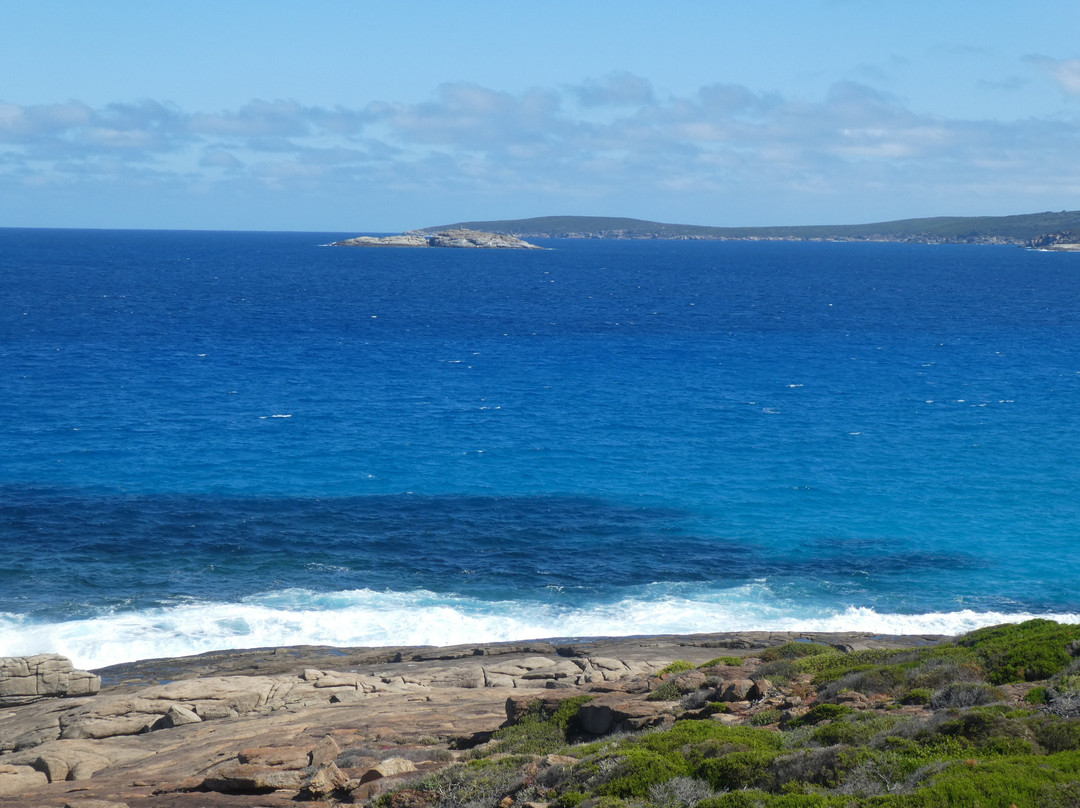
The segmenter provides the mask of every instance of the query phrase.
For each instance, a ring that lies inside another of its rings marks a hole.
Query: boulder
[[[166,714],[159,721],[154,728],[172,728],[197,723],[201,723],[202,718],[191,709],[182,705],[172,705]]]
[[[59,782],[67,780],[70,769],[70,764],[65,758],[55,755],[41,755],[31,763],[32,768],[46,775],[49,782]]]
[[[234,764],[225,765],[205,777],[201,786],[203,790],[232,794],[261,794],[281,789],[298,790],[304,778],[304,770],[279,769],[249,764]]]
[[[755,683],[749,679],[737,679],[725,683],[718,700],[725,702],[737,702],[748,700],[748,695],[755,687]]]
[[[85,671],[76,671],[68,658],[55,654],[43,654],[27,657],[0,657],[0,707],[28,703],[46,698],[94,695],[100,691],[101,683],[100,677]]]
[[[641,699],[628,698],[623,694],[609,694],[582,705],[578,712],[578,721],[583,730],[593,735],[602,735],[618,731],[634,731],[649,727],[664,726],[673,723],[674,717],[658,702],[651,702]]]
[[[301,783],[298,795],[300,799],[316,800],[325,798],[343,789],[348,781],[348,777],[331,761],[326,765],[319,768],[314,772],[303,779]]]
[[[45,774],[29,766],[13,765],[6,765],[0,764],[0,796],[20,796],[33,789],[47,784],[48,780]]]
[[[342,752],[339,745],[332,736],[327,735],[315,745],[309,756],[309,765],[319,767],[324,766],[335,761]]]
[[[746,698],[753,702],[760,701],[768,697],[774,690],[769,680],[764,678],[755,679],[753,685],[747,693]]]
[[[415,764],[404,758],[397,757],[395,758],[389,758],[381,762],[367,771],[359,778],[361,783],[366,783],[375,780],[407,773],[413,772],[417,770]]]

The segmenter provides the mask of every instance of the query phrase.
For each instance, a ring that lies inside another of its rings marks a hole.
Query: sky
[[[553,215],[626,216],[664,222],[726,226],[860,223],[936,215],[1002,215],[1080,208],[1080,8],[1079,0],[812,0],[519,2],[316,0],[188,0],[181,4],[136,0],[0,0],[0,226],[393,232],[454,222]]]

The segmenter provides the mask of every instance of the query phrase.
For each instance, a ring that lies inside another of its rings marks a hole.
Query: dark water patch
[[[609,600],[630,589],[660,582],[705,590],[731,588],[764,578],[777,586],[811,593],[827,581],[863,601],[881,587],[894,590],[903,580],[976,566],[981,562],[964,554],[910,552],[900,540],[858,542],[858,554],[849,542],[805,542],[797,553],[745,540],[694,532],[691,515],[677,510],[628,506],[588,497],[374,496],[334,498],[254,498],[183,495],[130,495],[0,486],[0,579],[21,582],[0,594],[0,610],[41,615],[84,615],[97,609],[142,609],[200,599],[235,600],[261,592],[293,588],[325,592],[360,589],[404,591],[422,589],[489,600]]]

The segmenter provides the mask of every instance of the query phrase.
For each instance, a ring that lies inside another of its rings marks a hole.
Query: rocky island
[[[1056,232],[1042,235],[1032,240],[1029,246],[1033,249],[1047,251],[1080,252],[1080,232]]]
[[[381,237],[363,236],[334,242],[329,246],[360,247],[432,247],[498,249],[545,249],[538,245],[532,244],[514,236],[463,228],[459,228],[432,233],[413,231],[400,235]]]
[[[55,654],[0,661],[0,805],[64,808],[200,808],[373,803],[378,808],[695,808],[763,808],[875,806],[905,808],[953,805],[1077,805],[1080,782],[1080,627],[1033,619],[1027,623],[982,629],[961,637],[759,632],[603,639],[563,639],[441,647],[353,648],[301,647],[224,651],[176,659],[147,660],[83,673]]]

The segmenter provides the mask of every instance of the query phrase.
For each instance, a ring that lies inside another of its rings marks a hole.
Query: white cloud
[[[380,205],[381,198],[413,199],[470,218],[476,206],[541,213],[573,209],[710,223],[829,221],[897,217],[902,214],[969,212],[964,200],[992,200],[995,212],[1069,207],[1080,177],[1074,156],[1080,119],[969,121],[916,113],[898,99],[856,82],[842,82],[818,100],[758,92],[734,83],[713,83],[681,96],[659,94],[648,82],[625,73],[574,86],[509,93],[468,83],[441,84],[424,103],[372,102],[358,108],[309,107],[294,101],[253,101],[231,110],[202,112],[150,101],[93,108],[78,101],[41,106],[0,105],[0,179],[6,191],[87,182],[160,184],[228,198],[235,193],[303,191],[303,200],[323,199],[328,210],[343,195]],[[1080,74],[1079,61],[1046,65],[1062,75]]]
[[[1029,56],[1027,60],[1049,73],[1054,78],[1065,93],[1070,96],[1080,97],[1080,58],[1066,59],[1056,59],[1044,56]]]

